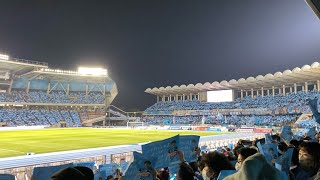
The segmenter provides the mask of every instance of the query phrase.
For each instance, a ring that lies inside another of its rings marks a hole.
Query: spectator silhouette
[[[93,180],[94,178],[92,170],[86,167],[82,167],[78,166],[80,167],[69,167],[61,170],[55,173],[51,176],[51,180]]]
[[[320,124],[320,113],[318,111],[318,99],[316,98],[313,99],[308,101],[309,106],[313,114],[313,118],[314,117],[316,122]]]

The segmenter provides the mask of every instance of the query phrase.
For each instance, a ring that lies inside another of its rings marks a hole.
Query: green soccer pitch
[[[183,135],[194,135],[205,136],[223,134],[219,132],[200,132],[194,131],[152,130],[142,130],[120,129],[87,128],[68,128],[64,129],[52,129],[30,130],[4,131],[0,132],[0,158],[13,156],[26,155],[27,152],[33,152],[37,154],[43,153],[82,149],[93,148],[120,145],[133,144],[152,141],[161,140],[178,134]]]

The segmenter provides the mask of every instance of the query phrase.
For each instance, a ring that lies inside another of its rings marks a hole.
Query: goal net
[[[129,128],[133,129],[139,127],[143,127],[144,126],[144,122],[127,122],[127,128]]]

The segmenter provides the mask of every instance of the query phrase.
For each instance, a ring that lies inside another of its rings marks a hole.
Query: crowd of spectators
[[[206,115],[200,116],[199,115],[195,116],[166,116],[164,115],[146,116],[141,119],[147,124],[150,125],[170,125],[174,124],[179,125],[205,124],[224,124],[240,126],[243,125],[251,126],[255,125],[260,126],[275,126],[295,121],[299,116],[295,114],[279,115],[271,116],[273,115],[261,115],[257,116],[251,115],[232,115],[224,116],[219,114],[211,116]]]
[[[171,172],[170,168],[166,167],[159,169],[155,169],[148,160],[144,162],[144,167],[148,171],[141,173],[137,172],[136,176],[140,176],[140,179],[167,180],[171,179],[178,180],[215,180],[219,179],[230,180],[236,180],[240,179],[247,180],[286,180],[316,180],[320,179],[320,153],[319,132],[314,137],[308,135],[299,139],[293,139],[289,142],[284,140],[280,134],[274,134],[271,136],[272,142],[277,148],[276,152],[272,152],[270,160],[267,155],[263,153],[264,149],[259,148],[259,143],[264,145],[271,144],[264,139],[246,140],[240,139],[235,143],[233,147],[219,146],[204,152],[200,147],[195,150],[198,157],[196,161],[186,161],[184,152],[181,149],[176,151],[179,161],[179,166],[176,174]],[[76,166],[64,167],[56,171],[46,175],[55,180],[77,179],[98,180],[102,174],[107,173],[101,167],[105,165],[100,165],[98,169],[96,166]],[[127,177],[125,171],[119,166],[110,173],[105,176],[107,180],[135,179],[136,177]],[[286,153],[292,151],[288,157]],[[36,179],[38,175],[31,178]]]
[[[53,91],[48,94],[46,93],[48,92],[40,91],[29,91],[31,92],[27,93],[24,91],[15,90],[10,93],[0,93],[0,102],[18,102],[37,103],[41,103],[62,104],[104,104],[105,98],[102,93],[98,92],[91,92],[86,95],[85,92],[72,92],[68,95],[63,91]]]
[[[251,96],[247,96],[242,99],[237,99],[232,102],[201,102],[197,100],[171,101],[158,102],[145,110],[146,115],[143,119],[144,122],[154,125],[165,124],[204,124],[221,124],[244,125],[276,126],[295,121],[299,117],[301,113],[310,113],[311,111],[308,104],[309,99],[320,98],[320,93],[316,91],[305,92],[299,91],[296,93],[289,93],[285,96],[281,95],[258,96],[253,98]],[[254,109],[259,110],[260,115],[252,115],[256,113],[247,114],[240,113],[236,114],[229,114],[225,116],[219,113],[209,112],[211,110],[215,110],[217,109],[241,109]],[[174,111],[182,111],[185,110],[194,110],[188,115],[182,115],[172,116]],[[304,121],[299,124],[300,127],[311,127],[317,123],[310,121]],[[265,113],[261,112],[264,108]],[[320,104],[318,108],[320,111]],[[208,111],[208,113],[204,112]]]
[[[39,109],[35,110],[23,109],[0,109],[0,122],[4,122],[9,126],[28,126],[45,125],[49,125],[49,126],[57,124],[60,121],[66,121],[67,126],[70,127],[77,127],[81,126],[81,122],[80,117],[77,111],[73,110],[47,110],[43,109],[39,110]]]
[[[313,127],[317,127],[320,125],[313,119],[301,119],[300,121],[295,123],[297,126],[297,127],[307,129],[309,129]]]
[[[162,101],[155,104],[145,110],[145,113],[152,114],[159,114],[159,112],[163,113],[161,114],[170,113],[175,110],[202,110],[225,109],[237,109],[260,108],[267,108],[273,111],[284,111],[287,113],[302,113],[311,112],[307,103],[308,99],[312,99],[316,98],[320,99],[320,93],[315,91],[311,91],[307,92],[298,91],[297,93],[290,93],[285,96],[283,95],[277,95],[273,96],[271,95],[267,96],[263,96],[259,95],[253,98],[251,96],[247,96],[242,99],[239,98],[232,102],[201,102],[197,100],[189,100],[181,101],[183,100],[175,101]]]
[[[251,180],[266,180],[270,179],[277,180],[282,180],[286,179],[295,180],[316,180],[320,179],[320,150],[319,133],[314,136],[306,136],[301,139],[294,139],[289,142],[283,140],[280,134],[276,134],[272,135],[273,142],[277,147],[277,159],[271,159],[271,161],[263,154],[257,146],[258,142],[265,144],[265,139],[257,139],[253,141],[243,140],[239,140],[234,147],[219,147],[204,153],[199,153],[200,156],[197,163],[187,163],[182,159],[176,179],[190,180],[195,179],[202,179],[207,180],[218,179],[219,174],[223,171],[233,171],[231,175],[222,179],[227,180],[236,180],[240,179]],[[285,160],[280,160],[286,157],[286,153],[290,151],[291,148],[293,154]],[[287,169],[283,166],[289,162]],[[281,166],[278,166],[277,163],[285,163]],[[189,179],[188,176],[192,176]]]

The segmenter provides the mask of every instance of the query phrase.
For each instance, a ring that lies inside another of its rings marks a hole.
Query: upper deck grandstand
[[[261,75],[255,77],[242,78],[238,80],[222,81],[220,83],[216,81],[212,83],[207,82],[203,84],[199,83],[195,85],[191,84],[171,87],[149,88],[144,91],[157,96],[157,103],[148,108],[144,112],[144,120],[149,123],[154,124],[170,123],[183,124],[199,124],[203,123],[245,125],[282,125],[288,123],[292,123],[300,119],[309,119],[311,111],[306,100],[320,97],[320,65],[317,61],[311,65],[305,65],[301,68],[297,67],[292,70],[287,70],[273,74]],[[307,121],[306,125],[313,124],[312,121]]]
[[[106,109],[118,94],[116,83],[109,77],[106,69],[98,68],[80,68],[76,71],[56,69],[50,69],[47,63],[12,58],[7,55],[0,55],[0,122],[1,126],[36,125],[57,125],[60,121],[67,126],[80,126],[87,120],[99,117],[105,117]]]

